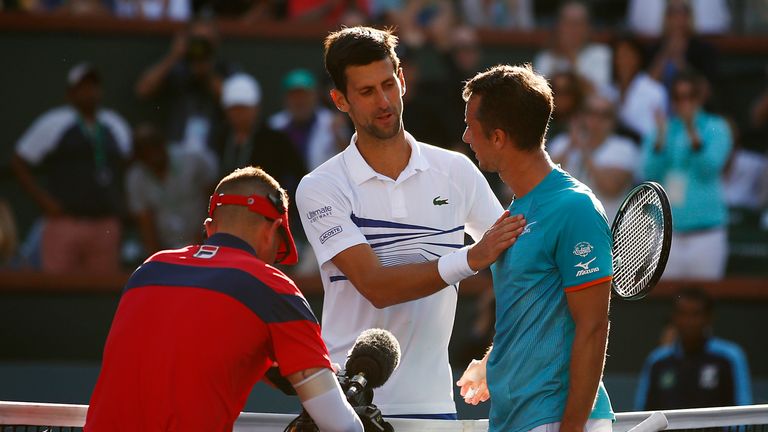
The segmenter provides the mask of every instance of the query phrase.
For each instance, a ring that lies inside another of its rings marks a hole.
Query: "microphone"
[[[379,388],[387,381],[399,363],[401,354],[399,343],[392,333],[386,330],[373,328],[366,330],[359,335],[349,353],[345,367],[345,374],[347,387],[345,395],[350,402],[361,402],[359,398],[365,389]],[[368,405],[371,401],[364,402],[357,405]]]

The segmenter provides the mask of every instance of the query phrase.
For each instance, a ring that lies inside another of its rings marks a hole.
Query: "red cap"
[[[212,195],[209,204],[209,217],[213,217],[215,209],[222,205],[236,205],[248,207],[249,211],[262,215],[271,220],[281,220],[282,235],[283,239],[277,253],[276,262],[281,264],[290,265],[298,263],[298,256],[293,237],[290,230],[287,210],[283,205],[283,201],[278,193],[274,192],[266,196],[254,195],[246,196],[242,195],[224,194]]]

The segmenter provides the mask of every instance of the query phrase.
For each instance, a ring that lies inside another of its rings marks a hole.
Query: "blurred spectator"
[[[723,277],[728,250],[726,229],[727,219],[727,210],[722,188],[722,172],[732,146],[732,136],[727,121],[719,116],[705,112],[702,108],[701,76],[687,71],[677,76],[673,84],[671,96],[673,116],[667,121],[660,115],[658,119],[657,132],[647,137],[644,143],[644,177],[661,183],[667,191],[672,209],[674,231],[671,250],[664,277],[670,279],[719,279]]]
[[[620,128],[626,129],[639,140],[650,133],[655,129],[655,117],[657,113],[665,114],[667,110],[667,104],[668,98],[666,90],[661,84],[649,77],[645,70],[646,65],[643,47],[637,39],[628,36],[617,38],[613,45],[613,84],[610,90],[610,95],[618,104]]]
[[[588,92],[579,76],[574,71],[566,71],[562,72],[557,72],[550,78],[550,82],[552,89],[554,106],[551,120],[547,133],[547,137],[553,137],[568,131],[571,119],[580,111]]]
[[[62,13],[80,16],[108,16],[112,13],[110,1],[105,0],[62,0],[57,2],[55,1],[44,3],[58,3],[56,10],[57,13]]]
[[[220,18],[231,20],[238,20],[249,23],[253,23],[267,20],[280,19],[285,18],[286,6],[285,2],[281,0],[193,0],[193,2],[196,16],[213,16]]]
[[[445,148],[451,148],[461,135],[458,131],[463,125],[463,109],[460,118],[456,119],[457,113],[454,105],[448,105],[449,100],[451,104],[455,104],[454,97],[460,97],[458,81],[453,87],[450,95],[445,82],[422,82],[420,65],[415,55],[410,51],[400,46],[398,52],[400,64],[407,87],[407,90],[403,96],[403,122],[405,127],[417,140]]]
[[[284,132],[290,139],[296,152],[300,154],[307,169],[311,171],[337,153],[347,145],[351,136],[351,131],[346,127],[346,123],[338,121],[336,114],[320,104],[317,89],[317,83],[312,73],[304,69],[296,69],[289,72],[283,80],[283,88],[285,92],[284,103],[285,109],[273,115],[269,120],[269,125],[274,129]],[[285,186],[284,180],[276,176],[279,182]],[[268,172],[275,176],[275,172],[267,168]]]
[[[684,70],[693,69],[704,75],[706,79],[706,87],[702,88],[702,101],[706,102],[709,97],[709,86],[716,80],[717,66],[717,53],[712,45],[696,36],[690,6],[685,0],[669,0],[665,11],[664,30],[662,37],[652,48],[652,60],[649,72],[652,78],[660,82],[671,92],[671,85],[676,75]]]
[[[736,208],[752,210],[760,210],[763,204],[762,197],[766,195],[764,180],[765,173],[768,169],[768,158],[765,151],[766,146],[765,137],[756,131],[750,131],[744,136],[740,134],[734,123],[730,121],[730,126],[733,132],[733,149],[724,171],[723,180],[723,190],[726,202],[729,208]],[[762,151],[755,151],[758,147]]]
[[[530,30],[534,27],[534,21],[532,4],[532,0],[461,0],[464,21],[471,26],[477,28]]]
[[[614,105],[604,97],[593,95],[587,99],[583,110],[571,124],[571,130],[554,138],[549,145],[549,152],[553,160],[573,176],[591,188],[604,207],[608,220],[612,221],[625,194],[633,184],[640,153],[634,143],[628,139],[615,134],[616,109]]]
[[[661,35],[664,21],[665,10],[668,0],[629,0],[627,19],[629,30],[642,36],[651,37],[657,37]],[[731,15],[727,0],[691,0],[686,2],[692,10],[695,31],[700,34],[722,34],[730,31]]]
[[[208,154],[214,149],[224,121],[219,102],[222,81],[234,71],[234,67],[228,63],[217,58],[219,38],[213,23],[209,21],[198,20],[190,23],[187,29],[176,36],[169,52],[164,58],[144,72],[136,86],[136,93],[140,99],[154,98],[164,93],[170,104],[167,135],[168,140],[174,145],[179,145],[192,151]]]
[[[743,29],[745,32],[754,33],[764,33],[768,31],[768,3],[764,0],[743,0],[742,14]]]
[[[635,409],[641,411],[748,405],[752,403],[750,375],[747,360],[742,350],[737,344],[713,336],[712,324],[713,300],[703,291],[696,288],[684,288],[675,297],[672,316],[672,324],[677,337],[673,344],[659,347],[649,355],[642,370],[636,394]]]
[[[400,13],[393,13],[391,17],[395,20],[392,24],[399,29],[399,36],[405,45],[413,47],[420,47],[426,45],[431,45],[442,51],[447,50],[451,43],[451,36],[456,26],[456,15],[453,2],[449,0],[408,0],[404,2],[399,0],[402,5]]]
[[[551,48],[537,54],[534,60],[534,67],[536,71],[548,77],[552,77],[557,72],[572,70],[587,79],[594,90],[602,91],[610,84],[611,62],[611,53],[609,48],[602,44],[590,43],[590,35],[591,31],[589,11],[584,3],[576,1],[568,1],[560,8],[554,36],[554,42]]]
[[[187,21],[192,15],[191,0],[114,0],[114,11],[116,16],[123,18],[131,18],[147,20],[162,20]]]
[[[227,120],[227,132],[219,151],[221,160],[220,169],[222,173],[228,173],[236,169],[251,165],[260,167],[271,174],[289,193],[292,200],[299,181],[307,172],[300,155],[294,148],[287,135],[271,128],[264,122],[261,113],[261,89],[256,80],[248,74],[238,73],[227,79],[223,84],[221,103],[225,111]]]
[[[370,15],[370,6],[368,0],[287,0],[287,10],[289,19],[295,19],[305,21],[318,21],[330,24],[346,23],[362,21],[365,22]]]
[[[175,249],[201,240],[202,225],[206,215],[206,204],[217,174],[210,170],[205,160],[199,154],[176,147],[166,148],[163,136],[151,125],[142,123],[134,131],[134,148],[136,160],[126,174],[126,187],[130,212],[137,221],[146,256],[162,249]]]
[[[15,220],[10,206],[6,200],[0,198],[0,267],[2,267],[17,255],[18,241],[18,235]]]
[[[117,113],[100,107],[102,96],[101,76],[91,64],[81,63],[70,69],[66,80],[69,105],[53,109],[40,116],[17,142],[12,166],[23,188],[41,208],[46,218],[42,235],[42,266],[44,271],[60,273],[72,272],[93,273],[105,273],[118,271],[121,228],[119,216],[124,208],[122,186],[124,162],[131,152],[131,133],[126,123]],[[40,168],[47,181],[43,187],[39,185],[29,167]]]

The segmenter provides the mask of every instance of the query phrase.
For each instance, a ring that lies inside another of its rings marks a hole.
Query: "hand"
[[[509,212],[507,209],[501,216],[484,234],[481,240],[473,245],[468,251],[467,256],[467,262],[472,270],[477,271],[486,268],[494,262],[495,262],[499,255],[512,245],[523,230],[526,222],[522,215],[509,216]]]
[[[460,379],[455,384],[461,387],[460,393],[467,404],[476,405],[479,403],[487,401],[490,397],[487,385],[486,376],[486,363],[481,360],[472,360]]]

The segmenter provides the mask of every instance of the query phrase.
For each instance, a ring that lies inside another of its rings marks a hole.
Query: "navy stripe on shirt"
[[[276,292],[263,282],[247,272],[235,268],[219,267],[200,267],[153,261],[149,261],[138,268],[129,279],[124,291],[153,285],[177,287],[192,287],[206,289],[228,295],[246,306],[265,323],[278,323],[303,320],[319,323],[305,299],[299,295],[281,294]]]

